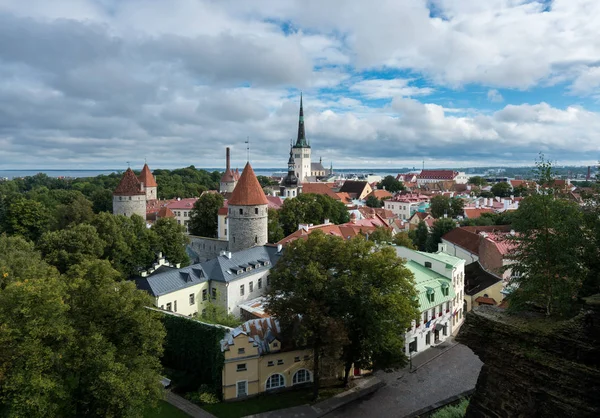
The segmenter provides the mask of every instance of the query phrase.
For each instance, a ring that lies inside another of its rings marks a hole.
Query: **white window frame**
[[[302,384],[305,383],[310,382],[312,381],[312,377],[310,371],[307,369],[303,368],[296,371],[293,376],[293,381],[292,385]],[[298,374],[302,371],[304,371],[307,377],[307,379],[302,381],[298,381],[297,378]]]
[[[237,381],[236,384],[236,397],[243,397],[248,396],[248,382],[247,380],[243,380],[241,381]],[[244,395],[240,395],[239,388],[239,383],[244,383],[245,389],[245,393]]]
[[[286,387],[285,377],[283,374],[279,373],[274,373],[269,376],[265,383],[265,389],[266,391],[278,389],[284,387]],[[275,387],[268,387],[272,377],[274,377],[275,376],[280,376],[282,380],[283,384]]]

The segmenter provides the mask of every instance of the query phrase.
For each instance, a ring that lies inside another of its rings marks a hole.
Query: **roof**
[[[344,193],[339,192],[335,194],[341,199],[341,201],[345,204],[350,204],[352,203],[352,199],[350,195],[349,194],[344,192]]]
[[[458,172],[451,170],[422,170],[420,174],[417,175],[418,178],[425,179],[451,180],[453,180],[458,174]]]
[[[268,201],[268,208],[271,209],[276,209],[276,210],[280,209],[283,204],[283,200],[281,197],[277,196],[269,196],[271,195],[267,196],[266,197]]]
[[[481,239],[485,239],[489,237],[491,241],[495,244],[501,254],[506,254],[512,247],[512,243],[506,240],[506,235],[511,229],[511,225],[493,225],[491,226],[472,226],[458,227],[445,234],[442,239],[447,241],[464,249],[475,255],[479,255],[479,247]],[[485,238],[480,233],[485,233]]]
[[[267,318],[271,316],[266,312],[266,305],[267,299],[264,295],[259,297],[251,300],[248,300],[238,305],[240,309],[245,311],[258,318]]]
[[[285,245],[299,238],[305,239],[313,232],[320,229],[324,234],[336,236],[346,239],[351,238],[362,233],[363,234],[371,233],[378,227],[385,225],[382,221],[378,222],[372,219],[368,219],[339,225],[331,224],[325,224],[308,227],[307,230],[303,228],[296,231],[278,242],[278,244]]]
[[[420,219],[418,220],[423,221],[427,219],[433,218],[431,214],[426,212],[419,212],[417,211],[412,215],[410,219],[415,218]]]
[[[406,265],[407,269],[413,273],[415,280],[415,288],[418,294],[419,310],[422,311],[433,308],[443,302],[451,301],[455,296],[453,285],[451,280],[424,266],[412,260],[407,260]],[[427,293],[429,291],[433,290],[435,295],[434,301],[430,302],[427,297]],[[442,288],[447,286],[449,290],[448,296],[444,296],[442,292]]]
[[[364,190],[367,187],[368,183],[367,181],[360,181],[348,180],[343,183],[343,184],[340,190],[338,191],[343,192],[345,192],[351,194],[355,194],[360,195]]]
[[[220,342],[222,351],[228,351],[230,346],[234,345],[234,339],[241,335],[247,336],[249,341],[253,343],[254,346],[258,348],[259,356],[270,352],[270,343],[276,340],[280,341],[280,326],[277,320],[273,318],[261,318],[247,321],[238,327],[226,333],[224,337]]]
[[[311,171],[326,171],[322,164],[323,163],[317,162],[313,163],[311,163]]]
[[[449,254],[444,252],[428,253],[430,252],[414,251],[417,253],[437,261],[439,261],[451,267],[455,267],[460,264],[465,262],[464,260],[458,257]]]
[[[488,208],[464,208],[464,213],[466,218],[473,219],[479,218],[482,214],[487,213],[495,213],[494,209]]]
[[[167,207],[172,210],[174,209],[185,210],[191,210],[194,206],[195,202],[199,199],[197,198],[183,198],[185,199],[174,200],[167,204]]]
[[[379,199],[389,198],[393,196],[391,193],[386,190],[374,190],[366,197],[373,196]]]
[[[373,218],[377,215],[384,219],[388,219],[397,218],[396,214],[395,214],[390,210],[382,208],[373,208],[366,206],[362,206],[357,209],[364,218]]]
[[[220,181],[224,183],[232,182],[236,181],[236,180],[235,172],[231,169],[226,169],[223,174]]]
[[[496,302],[493,298],[480,296],[475,299],[475,302],[485,305],[490,305],[494,306],[497,304]]]
[[[172,211],[172,210],[167,207],[161,207],[157,214],[158,219],[159,218],[171,218],[175,217],[175,215]]]
[[[302,183],[302,193],[306,194],[310,193],[315,194],[327,195],[335,200],[342,200],[326,183],[310,183]]]
[[[122,196],[145,195],[145,193],[142,189],[140,182],[132,170],[129,167],[125,172],[121,180],[115,190],[114,189],[113,195]]]
[[[244,206],[267,205],[268,201],[260,184],[249,162],[248,162],[245,167],[237,183],[237,184],[230,197],[228,203],[233,206]]]
[[[467,265],[464,272],[465,276],[464,287],[465,294],[472,296],[486,289],[502,280],[503,279],[485,270],[478,260]]]
[[[151,172],[147,164],[145,164],[142,170],[140,175],[138,176],[138,180],[142,183],[143,183],[145,187],[157,187],[157,184],[154,177]]]

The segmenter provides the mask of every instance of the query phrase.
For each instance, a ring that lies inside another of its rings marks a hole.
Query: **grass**
[[[301,405],[314,403],[312,400],[312,389],[303,389],[283,392],[272,394],[265,394],[254,397],[244,401],[232,402],[224,402],[217,404],[201,406],[202,408],[219,418],[238,418],[247,415],[254,414]],[[336,395],[344,391],[344,387],[328,387],[320,390],[318,402]]]
[[[463,399],[457,404],[447,406],[438,410],[431,415],[430,418],[461,418],[465,416],[467,407],[468,407],[469,401],[468,399]]]
[[[161,400],[157,408],[153,409],[148,409],[144,414],[144,418],[191,418],[187,414],[165,401]]]

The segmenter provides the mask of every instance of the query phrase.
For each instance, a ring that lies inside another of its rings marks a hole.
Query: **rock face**
[[[519,316],[509,315],[502,309],[490,306],[481,306],[470,312],[457,337],[458,341],[468,346],[484,363],[479,376],[475,393],[471,399],[466,417],[579,417],[600,417],[600,295],[588,298],[586,307],[582,313],[570,320],[560,321],[533,316]]]

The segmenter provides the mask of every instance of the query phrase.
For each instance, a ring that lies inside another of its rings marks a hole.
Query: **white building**
[[[452,334],[456,332],[464,320],[464,273],[465,261],[457,257],[452,256],[445,252],[446,248],[443,244],[439,244],[439,251],[435,253],[429,253],[412,250],[405,247],[395,247],[398,256],[407,259],[406,267],[413,273],[418,294],[420,315],[418,320],[412,322],[410,330],[406,333],[405,344],[405,353],[420,352],[443,342]]]
[[[178,199],[174,201],[167,204],[167,208],[171,210],[175,216],[178,224],[185,227],[185,233],[189,233],[188,230],[188,226],[190,219],[191,212],[198,198],[187,198],[183,199]]]

